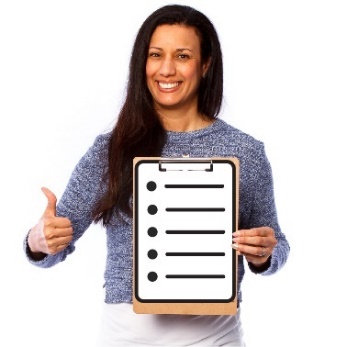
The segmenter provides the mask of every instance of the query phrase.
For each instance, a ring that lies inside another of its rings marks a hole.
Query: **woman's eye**
[[[149,53],[149,57],[153,57],[156,58],[160,56],[159,53],[154,52],[150,52],[152,53]]]
[[[179,54],[178,57],[180,59],[187,59],[188,57],[188,55],[186,54]]]

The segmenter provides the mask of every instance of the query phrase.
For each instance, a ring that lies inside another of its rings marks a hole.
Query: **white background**
[[[346,226],[346,148],[345,124],[347,113],[347,13],[345,1],[266,1],[191,0],[176,2],[189,4],[203,11],[214,23],[219,33],[223,49],[225,72],[225,100],[222,118],[264,142],[273,168],[278,212],[281,225],[291,245],[291,253],[287,265],[278,273],[269,277],[256,276],[247,271],[243,287],[242,317],[247,347],[330,346],[347,346],[345,326],[346,296],[345,274]],[[170,1],[102,1],[36,1],[1,0],[0,5],[0,148],[1,152],[0,211],[1,215],[0,288],[0,346],[91,346],[98,329],[100,309],[103,301],[103,275],[105,255],[105,238],[102,228],[92,226],[78,243],[76,252],[64,262],[51,269],[38,269],[28,264],[22,250],[22,241],[27,231],[39,218],[45,206],[45,199],[39,188],[46,185],[60,197],[74,165],[92,143],[96,135],[111,128],[118,113],[126,81],[129,57],[134,37],[143,20],[155,9]]]

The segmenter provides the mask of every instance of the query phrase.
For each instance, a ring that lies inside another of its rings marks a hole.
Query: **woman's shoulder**
[[[89,147],[81,158],[79,162],[79,167],[101,167],[107,164],[108,152],[109,144],[111,133],[110,132],[106,133],[98,134],[94,139]]]
[[[104,155],[108,152],[109,144],[111,136],[111,132],[105,132],[107,133],[102,133],[97,135],[89,148],[87,152],[87,154],[94,155],[100,154]]]
[[[96,136],[92,145],[92,147],[94,147],[102,149],[106,147],[108,147],[109,142],[111,137],[111,131],[99,134]]]
[[[224,120],[218,119],[216,122],[216,128],[218,128],[218,134],[219,132],[218,140],[226,145],[240,146],[242,147],[258,149],[263,149],[264,145],[263,141],[259,140],[254,136],[230,124]]]

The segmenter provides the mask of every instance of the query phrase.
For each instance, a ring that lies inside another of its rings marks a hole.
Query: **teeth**
[[[159,86],[164,89],[168,89],[176,87],[180,84],[178,83],[159,83]]]

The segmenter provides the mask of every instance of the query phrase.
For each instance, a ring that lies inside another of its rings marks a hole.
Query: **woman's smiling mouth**
[[[168,90],[171,89],[177,88],[180,84],[179,82],[171,83],[158,82],[159,87],[162,89]]]

